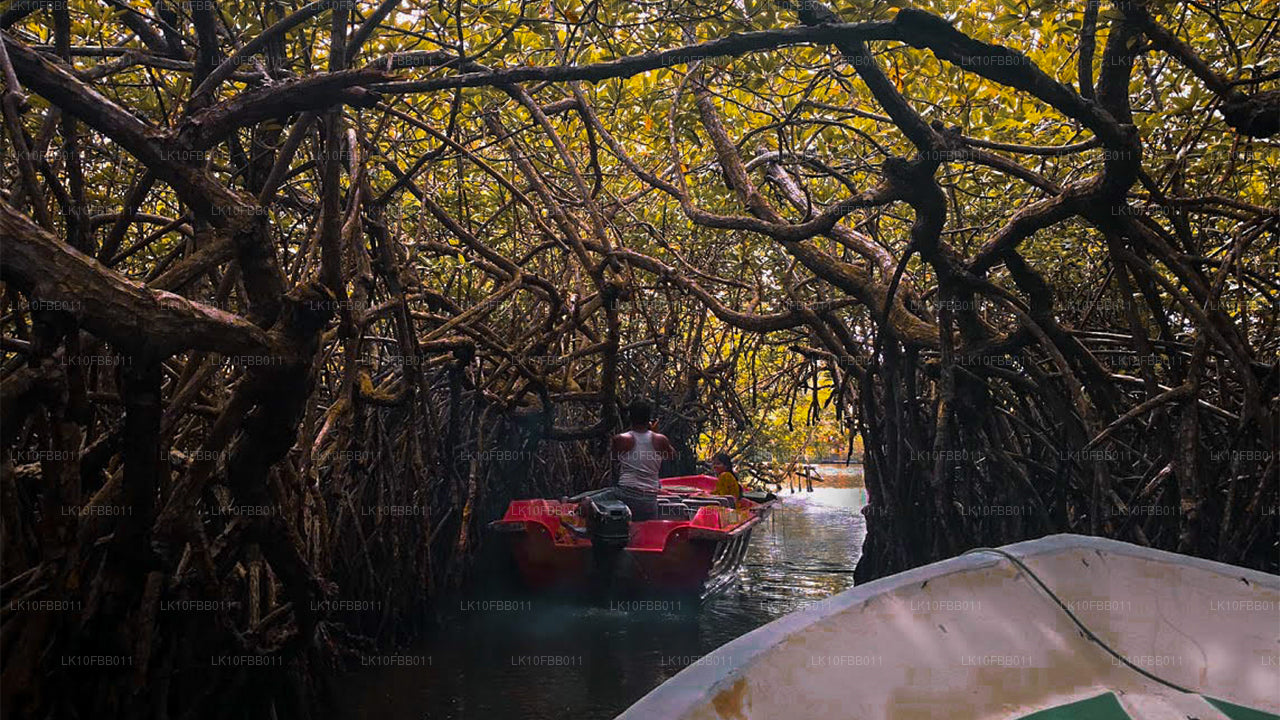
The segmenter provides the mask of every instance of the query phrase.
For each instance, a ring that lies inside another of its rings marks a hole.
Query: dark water
[[[612,718],[657,685],[717,647],[772,620],[850,587],[866,529],[858,509],[866,502],[861,488],[827,488],[808,493],[782,494],[783,504],[755,531],[737,583],[699,605],[688,601],[617,601],[598,606],[537,599],[503,600],[495,597],[462,601],[444,628],[420,647],[384,661],[411,665],[360,669],[344,680],[338,716],[345,719],[490,720],[592,720]]]

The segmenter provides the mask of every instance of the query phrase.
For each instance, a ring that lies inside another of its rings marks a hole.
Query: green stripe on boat
[[[1201,696],[1225,715],[1233,720],[1280,720],[1280,716],[1264,711],[1239,705],[1222,700],[1206,696]]]
[[[1125,712],[1113,693],[1108,692],[1098,696],[1060,706],[1039,711],[1022,717],[1021,720],[1131,720],[1130,716]]]

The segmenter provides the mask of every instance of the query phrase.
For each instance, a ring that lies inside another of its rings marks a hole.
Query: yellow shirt
[[[740,498],[742,490],[739,482],[732,472],[725,471],[719,475],[712,494],[717,495],[727,495],[736,498]]]

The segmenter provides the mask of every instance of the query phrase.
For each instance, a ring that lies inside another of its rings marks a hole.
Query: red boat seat
[[[692,526],[713,529],[721,529],[721,514],[718,506],[704,506],[698,510],[691,523]]]

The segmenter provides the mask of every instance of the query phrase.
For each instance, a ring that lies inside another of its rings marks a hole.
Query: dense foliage
[[[1273,0],[1075,2],[699,2],[337,0],[16,0],[0,11],[4,123],[0,209],[3,380],[0,413],[4,709],[30,716],[176,717],[211,713],[210,697],[246,716],[305,715],[316,683],[344,652],[412,627],[413,608],[461,583],[486,521],[514,494],[551,495],[608,481],[604,442],[630,397],[655,398],[686,470],[710,448],[785,459],[817,443],[865,452],[869,532],[861,580],[966,550],[1054,532],[1088,532],[1276,571],[1280,187],[1280,6]],[[116,657],[112,667],[68,668],[66,658]],[[343,610],[349,600],[377,601],[376,611]]]

